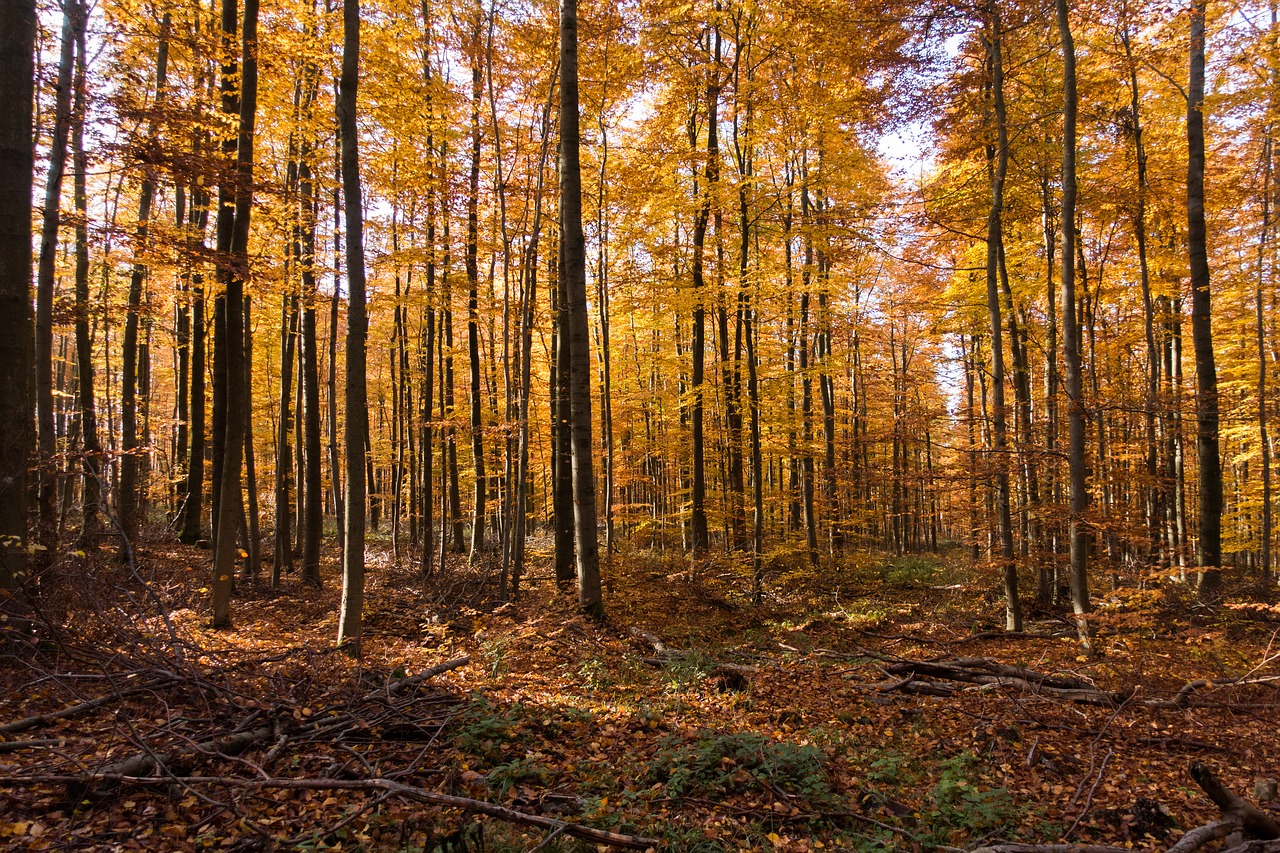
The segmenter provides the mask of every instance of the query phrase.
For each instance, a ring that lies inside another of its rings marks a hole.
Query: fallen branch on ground
[[[642,658],[644,662],[652,666],[664,667],[675,661],[690,660],[694,655],[693,651],[670,649],[657,635],[632,627],[628,632],[632,637],[642,640],[652,647],[657,656]],[[736,682],[744,681],[745,677],[759,672],[759,666],[713,661],[708,676],[727,678]]]
[[[186,785],[216,785],[246,789],[336,790],[377,791],[406,800],[448,807],[505,821],[555,831],[587,841],[631,849],[656,848],[660,843],[658,839],[612,832],[552,818],[518,811],[485,801],[445,794],[383,778],[351,780],[327,778],[245,778],[225,776],[191,776],[180,779]],[[86,777],[59,775],[0,777],[0,786],[12,785],[61,784],[72,785],[86,781]],[[95,774],[91,779],[119,784],[168,785],[174,782],[172,775],[136,776]]]
[[[268,716],[268,723],[247,729],[248,722],[242,724],[240,730],[200,742],[189,743],[163,754],[147,749],[109,765],[97,772],[73,778],[70,791],[73,797],[82,798],[98,787],[117,779],[137,778],[167,772],[198,756],[227,757],[240,755],[257,744],[274,737],[278,738],[303,729],[277,710]],[[470,656],[463,656],[433,666],[414,676],[401,679],[366,693],[357,704],[365,704],[415,687],[440,674],[464,666],[470,662]],[[316,720],[310,726],[313,730],[332,731],[357,723],[355,712],[333,714]]]
[[[1214,841],[1243,833],[1254,837],[1230,846],[1223,853],[1280,853],[1280,823],[1255,806],[1226,788],[1207,767],[1199,762],[1192,762],[1188,772],[1209,798],[1222,812],[1222,818],[1190,830],[1165,851],[1168,853],[1191,853]],[[969,853],[1122,853],[1123,848],[1083,844],[1052,844],[998,843],[977,848]]]

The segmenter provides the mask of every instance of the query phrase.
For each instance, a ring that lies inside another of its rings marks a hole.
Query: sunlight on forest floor
[[[777,570],[767,576],[765,603],[752,606],[748,567],[721,555],[699,565],[644,553],[615,554],[605,571],[608,620],[603,628],[584,621],[552,582],[541,557],[517,602],[496,602],[496,572],[469,571],[460,557],[421,594],[414,572],[383,553],[370,560],[364,661],[332,654],[339,592],[331,554],[322,591],[303,587],[289,574],[277,593],[256,582],[239,584],[232,632],[209,631],[201,589],[209,553],[156,543],[141,552],[147,591],[169,611],[131,627],[116,608],[144,590],[106,557],[68,563],[64,645],[43,643],[24,665],[6,665],[0,722],[60,708],[92,689],[64,677],[93,657],[100,677],[124,660],[156,666],[177,635],[199,673],[231,690],[215,699],[210,689],[156,690],[124,696],[98,713],[51,723],[35,734],[57,745],[0,753],[3,775],[92,771],[132,755],[143,742],[157,750],[252,726],[270,714],[315,720],[352,706],[350,697],[466,653],[470,664],[437,677],[425,697],[436,722],[372,716],[335,741],[282,739],[198,769],[208,775],[244,773],[269,762],[275,776],[355,778],[372,773],[431,789],[623,833],[653,836],[674,851],[929,849],[998,840],[1099,842],[1150,850],[1216,814],[1186,774],[1190,759],[1207,761],[1233,790],[1252,794],[1254,777],[1275,775],[1280,753],[1275,736],[1278,612],[1265,608],[1200,610],[1176,582],[1103,596],[1095,658],[1082,656],[1071,626],[1057,614],[1037,614],[1022,637],[1000,636],[997,577],[956,553],[937,558],[859,555],[838,568]],[[296,850],[533,850],[548,833],[352,791],[244,791],[127,787],[71,799],[64,784],[10,788],[0,840],[16,849],[265,849],[288,839]],[[911,695],[891,689],[883,669],[899,660],[984,658],[1079,680],[1125,697],[1113,708],[976,683],[946,695]],[[1251,680],[1252,685],[1209,685],[1184,707],[1157,707],[1199,678]],[[541,850],[597,849],[561,835]]]

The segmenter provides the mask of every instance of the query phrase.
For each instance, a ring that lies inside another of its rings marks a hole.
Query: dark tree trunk
[[[1087,647],[1091,644],[1087,614],[1090,609],[1087,569],[1089,537],[1084,516],[1089,500],[1086,478],[1085,437],[1085,415],[1081,376],[1080,334],[1075,305],[1075,265],[1070,262],[1076,251],[1076,124],[1077,118],[1076,61],[1067,0],[1056,0],[1058,26],[1064,54],[1064,138],[1062,162],[1062,275],[1060,299],[1063,317],[1063,360],[1068,408],[1069,432],[1068,462],[1070,487],[1069,547],[1071,601],[1081,642]]]
[[[692,448],[691,523],[692,550],[696,556],[709,549],[709,533],[705,504],[706,485],[704,437],[706,321],[706,293],[704,271],[705,244],[712,206],[712,195],[719,176],[718,110],[720,89],[718,78],[719,68],[712,66],[706,92],[707,126],[707,156],[702,200],[694,223],[691,270],[694,304],[691,342],[692,362],[690,419]],[[708,34],[709,47],[718,60],[720,46],[719,28],[713,27]],[[696,135],[692,140],[696,146]]]
[[[32,202],[34,154],[32,131],[34,104],[34,58],[37,17],[33,0],[0,0],[0,423],[8,425],[0,439],[0,533],[0,590],[10,594],[19,589],[27,573],[27,471],[33,436],[31,425],[35,413],[30,381],[34,362],[33,315],[29,289],[31,278]]]
[[[299,182],[302,250],[300,259],[302,298],[302,318],[301,327],[303,410],[304,471],[301,500],[304,508],[302,516],[301,581],[317,587],[321,584],[319,565],[323,527],[322,455],[318,341],[316,305],[319,298],[315,273],[317,204],[314,192],[314,181],[309,157],[303,156],[299,166]]]
[[[366,375],[366,339],[367,331],[362,202],[358,155],[357,98],[360,40],[360,0],[344,0],[343,15],[344,40],[341,79],[337,107],[341,140],[341,167],[346,229],[348,300],[345,387],[346,417],[344,435],[347,455],[345,472],[347,513],[343,561],[343,588],[338,639],[339,644],[349,643],[349,653],[357,658],[361,652],[364,570],[366,471],[366,445],[368,438]]]
[[[142,456],[149,451],[139,442],[138,429],[139,387],[139,328],[144,281],[147,274],[147,267],[143,257],[147,249],[150,213],[155,191],[154,167],[147,165],[144,169],[138,204],[137,223],[134,235],[134,260],[131,272],[122,349],[122,391],[121,395],[122,449],[118,500],[120,521],[125,534],[132,539],[136,537],[144,512],[142,494],[145,487],[140,474],[146,467]],[[162,104],[165,92],[169,41],[170,15],[166,13],[162,22],[156,65],[156,108]],[[157,123],[154,117],[149,122],[147,138],[152,145],[156,142]]]
[[[468,285],[468,311],[467,334],[469,377],[469,394],[472,458],[474,477],[472,527],[470,559],[473,563],[483,555],[486,512],[486,485],[481,390],[481,370],[479,344],[478,290],[479,283],[478,258],[478,197],[481,145],[479,112],[482,93],[482,72],[480,66],[480,44],[481,20],[476,17],[472,48],[471,152],[467,204],[467,235],[465,262]]]
[[[90,265],[87,222],[87,157],[84,146],[84,128],[86,105],[86,43],[83,4],[75,0],[79,21],[76,36],[78,46],[75,76],[75,92],[72,134],[74,203],[76,214],[75,240],[75,332],[83,479],[81,540],[86,541],[97,530],[102,489],[102,454],[98,436],[94,378],[95,374],[90,329],[89,281]]]
[[[39,477],[38,492],[39,523],[37,537],[47,559],[52,553],[56,537],[56,504],[58,475],[53,386],[53,307],[55,276],[55,259],[61,215],[61,195],[71,121],[72,79],[80,7],[78,2],[64,0],[60,51],[55,96],[55,114],[49,153],[36,284],[35,335],[35,363],[36,417],[39,453],[38,464]]]
[[[563,253],[565,243],[562,216],[557,227],[557,283],[550,291],[556,315],[553,343],[552,399],[553,475],[553,517],[555,548],[555,573],[558,586],[567,587],[574,581],[576,574],[574,557],[573,515],[572,439],[570,409],[570,362],[571,344],[569,338],[570,323]]]
[[[236,166],[233,185],[220,187],[218,232],[219,247],[228,246],[225,254],[219,251],[220,275],[224,282],[222,340],[224,349],[225,393],[221,412],[215,406],[215,419],[221,418],[225,424],[222,467],[215,526],[213,596],[213,626],[230,628],[230,599],[238,533],[242,518],[241,473],[245,428],[245,398],[249,390],[245,387],[244,320],[244,283],[248,273],[247,247],[252,196],[254,129],[257,97],[257,34],[258,0],[245,0],[242,39],[241,95],[238,103],[239,127],[236,143]],[[223,69],[223,112],[235,112],[234,64]],[[234,0],[223,0],[223,38],[229,43],[234,37],[236,18]]]
[[[603,619],[604,613],[598,555],[595,490],[592,459],[593,447],[590,380],[590,348],[586,298],[585,263],[585,242],[582,228],[577,39],[577,0],[561,0],[560,33],[561,85],[560,118],[561,158],[560,181],[564,271],[563,280],[569,306],[570,378],[570,414],[572,425],[572,454],[575,552],[578,581],[579,605],[588,616],[597,620]]]
[[[1205,86],[1205,26],[1206,0],[1192,0],[1187,123],[1188,156],[1187,179],[1187,236],[1192,296],[1192,328],[1196,374],[1197,449],[1198,453],[1200,498],[1197,564],[1200,570],[1199,592],[1202,599],[1215,599],[1221,587],[1221,518],[1223,507],[1223,490],[1219,444],[1219,413],[1217,379],[1211,319],[1210,271],[1208,265],[1205,214],[1204,90]]]
[[[1002,218],[1004,187],[1008,158],[1008,138],[1003,89],[1002,31],[999,7],[993,2],[989,8],[989,30],[986,35],[991,73],[991,88],[997,136],[994,147],[988,147],[992,165],[992,201],[988,217],[986,279],[992,354],[992,372],[991,377],[993,412],[992,447],[995,465],[997,527],[1006,601],[1006,630],[1020,632],[1022,621],[1011,519],[1007,424],[1004,388],[1005,375],[998,268],[999,253],[1002,240]]]

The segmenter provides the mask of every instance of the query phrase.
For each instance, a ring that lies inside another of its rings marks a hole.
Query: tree
[[[1071,599],[1081,641],[1088,647],[1091,639],[1086,615],[1090,608],[1087,573],[1088,537],[1084,515],[1089,501],[1086,480],[1085,437],[1085,414],[1082,393],[1079,326],[1077,320],[1075,290],[1075,265],[1072,261],[1076,254],[1076,129],[1077,115],[1076,58],[1067,0],[1056,0],[1056,12],[1063,53],[1064,127],[1063,139],[1061,228],[1062,238],[1061,302],[1063,319],[1063,359],[1068,407],[1069,431],[1068,459],[1070,490],[1069,549]]]
[[[1009,146],[1004,93],[1001,16],[998,4],[993,2],[988,6],[987,31],[991,94],[996,132],[994,144],[988,143],[988,156],[992,193],[987,225],[986,280],[993,366],[991,375],[993,440],[992,445],[995,467],[997,524],[1006,602],[1006,630],[1021,631],[1021,615],[1011,516],[1007,427],[1004,391],[1004,363],[998,269],[998,261],[1003,238],[1002,215]]]
[[[30,388],[33,365],[33,315],[29,289],[31,280],[32,198],[34,155],[32,125],[34,106],[34,56],[37,21],[34,0],[0,0],[0,421],[8,425],[0,439],[0,594],[6,607],[19,590],[27,571],[27,465],[32,442],[31,425],[34,411]]]
[[[345,392],[346,416],[344,434],[347,455],[345,467],[346,515],[343,554],[343,580],[338,639],[339,645],[346,644],[351,656],[359,657],[361,653],[365,560],[366,448],[368,433],[366,374],[366,343],[367,329],[362,200],[358,145],[357,108],[360,44],[360,0],[345,0],[343,8],[343,54],[337,108],[341,146],[341,175],[345,208],[348,303],[347,320]]]
[[[39,451],[39,543],[46,549],[53,549],[56,529],[57,471],[53,383],[53,314],[55,259],[61,216],[61,195],[71,120],[72,80],[79,12],[78,4],[69,0],[63,4],[63,19],[55,98],[55,115],[49,154],[36,286],[36,337],[35,341],[37,430]]]
[[[236,98],[234,58],[224,59],[222,82],[223,113],[238,114],[238,131],[234,141],[236,155],[232,177],[220,185],[218,217],[219,277],[222,281],[220,347],[224,353],[225,389],[220,407],[215,399],[214,418],[224,421],[221,480],[215,479],[219,499],[215,510],[214,573],[212,588],[213,627],[231,627],[230,599],[238,536],[242,520],[241,470],[246,429],[245,407],[247,394],[244,351],[244,283],[248,270],[247,246],[252,193],[254,130],[257,101],[257,44],[258,0],[245,0],[241,37],[240,95]],[[222,27],[224,51],[233,43],[236,29],[235,0],[222,0]]]
[[[585,242],[582,226],[582,189],[579,122],[577,0],[560,0],[560,57],[561,73],[560,123],[560,204],[563,246],[563,283],[568,301],[570,386],[574,523],[574,542],[578,582],[579,605],[587,615],[598,620],[603,618],[604,612],[599,564],[596,504],[592,456],[594,446],[591,410],[590,370],[590,346],[586,298]]]
[[[147,267],[142,257],[148,248],[151,209],[155,193],[154,168],[148,165],[140,186],[134,248],[135,256],[131,270],[123,345],[121,406],[122,412],[122,454],[119,484],[119,512],[121,525],[126,536],[135,540],[143,511],[141,472],[146,468],[142,457],[149,451],[141,445],[138,434],[139,385],[146,386],[145,376],[140,380],[139,372],[146,370],[145,360],[140,362],[139,330],[144,281],[147,275]],[[156,62],[155,108],[159,109],[164,99],[168,64],[170,16],[167,12],[162,22]],[[149,123],[148,138],[155,144],[156,122],[154,116]]]
[[[1208,264],[1205,215],[1205,146],[1204,142],[1205,32],[1206,0],[1191,0],[1189,82],[1187,93],[1187,239],[1192,297],[1192,329],[1196,374],[1197,443],[1200,497],[1197,563],[1200,569],[1199,595],[1206,600],[1216,597],[1221,585],[1223,488],[1219,441],[1219,400],[1211,316],[1210,270]]]

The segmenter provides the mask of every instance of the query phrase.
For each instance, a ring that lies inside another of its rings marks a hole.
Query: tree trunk
[[[81,540],[87,544],[88,538],[98,527],[102,484],[102,454],[98,436],[92,342],[90,331],[89,279],[90,267],[87,220],[87,157],[84,146],[84,127],[86,107],[86,42],[83,4],[75,0],[78,19],[76,37],[78,45],[74,87],[75,91],[72,132],[74,204],[76,212],[75,239],[75,322],[76,356],[83,475]]]
[[[478,290],[479,281],[478,262],[478,193],[481,147],[479,114],[482,91],[482,72],[480,66],[480,38],[481,24],[478,5],[472,45],[471,155],[467,203],[467,235],[465,262],[468,285],[468,314],[467,331],[471,441],[474,478],[473,492],[472,534],[469,560],[474,564],[483,555],[486,512],[486,486],[481,390],[481,370],[479,344]]]
[[[1070,486],[1069,549],[1071,601],[1081,642],[1088,648],[1091,643],[1087,614],[1090,609],[1087,569],[1089,538],[1084,517],[1089,501],[1086,479],[1085,434],[1085,416],[1081,377],[1080,334],[1075,305],[1075,265],[1069,260],[1075,256],[1076,239],[1076,126],[1077,108],[1075,52],[1067,0],[1056,0],[1056,10],[1064,57],[1064,136],[1062,166],[1063,191],[1061,221],[1063,243],[1062,258],[1061,302],[1063,318],[1063,361],[1068,402],[1069,436],[1068,461]]]
[[[1005,374],[998,269],[998,260],[1002,237],[1002,217],[1004,185],[1008,159],[1008,140],[1003,89],[1002,34],[999,7],[993,2],[989,8],[989,30],[987,42],[991,72],[991,85],[997,135],[996,144],[989,154],[993,160],[992,177],[992,201],[988,218],[986,280],[992,354],[992,372],[991,377],[993,412],[992,447],[995,465],[997,527],[1006,601],[1006,630],[1020,632],[1022,619],[1011,521],[1008,446],[1004,384]]]
[[[220,187],[218,232],[219,248],[228,247],[225,255],[220,252],[221,276],[224,282],[222,339],[224,349],[225,390],[223,411],[214,414],[225,422],[222,466],[214,546],[213,627],[231,627],[230,598],[237,544],[236,539],[242,511],[241,473],[245,426],[245,398],[249,391],[245,384],[243,289],[248,273],[247,247],[252,193],[254,129],[257,98],[257,34],[258,0],[245,0],[242,40],[241,94],[238,107],[239,118],[234,185]],[[233,60],[223,68],[223,112],[236,112],[234,81],[236,75]],[[223,0],[222,23],[224,44],[230,44],[235,34],[235,0]]]
[[[557,232],[557,282],[551,293],[556,315],[553,342],[552,400],[553,484],[553,516],[555,547],[555,573],[558,586],[566,587],[573,582],[576,575],[574,552],[573,519],[572,426],[570,408],[571,342],[569,337],[570,321],[565,277],[563,216],[559,218]],[[557,174],[563,166],[558,163]]]
[[[1203,600],[1215,599],[1221,587],[1221,518],[1223,507],[1223,490],[1219,444],[1219,414],[1217,379],[1211,319],[1210,273],[1208,264],[1205,216],[1205,166],[1203,105],[1205,84],[1205,30],[1206,0],[1192,0],[1187,123],[1188,156],[1187,179],[1187,238],[1192,296],[1192,328],[1196,374],[1197,441],[1200,496],[1197,564],[1200,570],[1199,593]]]
[[[604,613],[598,557],[595,491],[592,456],[594,446],[591,413],[589,326],[587,316],[585,269],[585,242],[582,228],[577,36],[577,0],[561,0],[560,32],[561,92],[560,110],[561,160],[560,180],[564,270],[563,279],[569,305],[570,377],[570,414],[572,425],[572,454],[575,552],[578,580],[579,605],[590,618],[602,620]]]
[[[367,331],[362,202],[358,155],[357,98],[360,40],[360,0],[343,0],[343,59],[337,107],[341,140],[341,167],[346,226],[348,301],[345,380],[346,508],[345,539],[343,553],[343,587],[338,638],[339,645],[346,643],[352,657],[360,657],[363,612],[366,476],[366,445],[368,438],[366,371],[366,339]]]
[[[61,195],[71,120],[72,78],[80,7],[78,2],[64,0],[60,53],[55,94],[55,116],[49,154],[36,285],[35,338],[35,363],[36,417],[39,453],[38,464],[39,478],[38,495],[39,523],[37,537],[47,559],[55,545],[56,503],[58,473],[54,409],[52,344],[55,259],[61,215]]]
[[[146,467],[142,457],[147,451],[138,441],[139,327],[144,280],[148,274],[144,258],[148,241],[150,213],[155,191],[154,167],[146,165],[141,183],[134,240],[134,258],[129,285],[122,350],[122,391],[121,395],[122,449],[118,500],[120,521],[124,532],[131,539],[136,538],[143,513],[141,471]],[[155,105],[157,109],[163,104],[165,92],[169,43],[170,15],[166,13],[162,22],[156,64]],[[157,123],[154,113],[148,124],[147,140],[151,144],[156,144]]]
[[[691,521],[691,545],[694,556],[703,554],[709,547],[709,534],[705,503],[706,488],[704,439],[706,320],[706,293],[704,271],[704,249],[712,205],[712,196],[719,176],[718,110],[720,90],[718,79],[719,68],[713,65],[706,90],[707,126],[707,153],[702,201],[695,218],[692,242],[693,255],[691,268],[694,304],[692,328],[692,361],[690,421],[692,446]],[[713,26],[708,35],[709,46],[718,60],[720,40],[718,28]],[[696,135],[691,140],[696,145]]]
[[[0,422],[9,425],[0,438],[0,592],[7,599],[22,586],[27,572],[27,466],[33,438],[31,424],[34,411],[30,380],[34,361],[32,304],[30,297],[34,147],[32,135],[35,72],[34,57],[37,20],[34,0],[0,0],[0,109],[0,343]]]

